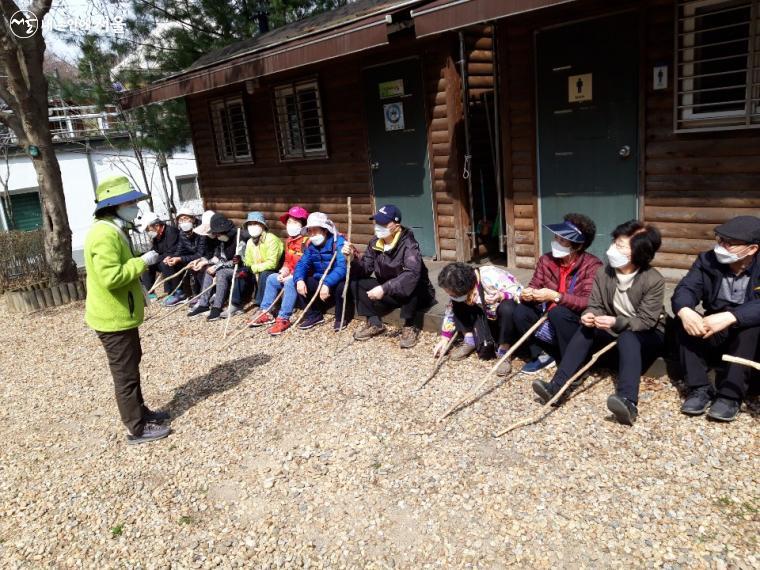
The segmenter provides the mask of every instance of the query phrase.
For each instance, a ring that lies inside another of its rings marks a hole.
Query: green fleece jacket
[[[84,250],[87,291],[85,319],[89,327],[100,332],[115,332],[133,329],[141,325],[144,317],[144,299],[139,277],[146,269],[145,261],[138,257],[134,257],[125,233],[110,219],[102,219],[96,221],[86,236]]]
[[[266,231],[261,236],[258,243],[254,242],[253,238],[249,239],[246,245],[244,261],[245,266],[249,268],[252,273],[257,274],[263,271],[272,271],[276,270],[280,267],[284,249],[284,245],[281,239],[273,233]]]

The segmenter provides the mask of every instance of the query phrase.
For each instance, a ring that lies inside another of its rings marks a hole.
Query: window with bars
[[[678,4],[676,59],[676,94],[675,131],[755,128],[760,126],[760,0],[680,0]]]
[[[217,159],[221,163],[252,162],[252,156],[247,127],[245,112],[241,98],[227,98],[215,100],[210,103],[213,127],[217,150]]]
[[[323,115],[317,81],[312,80],[277,86],[274,91],[274,100],[276,120],[278,128],[278,138],[281,160],[323,157],[327,157],[327,149]]]

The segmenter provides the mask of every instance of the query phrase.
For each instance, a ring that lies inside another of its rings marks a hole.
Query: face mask
[[[133,222],[136,217],[140,214],[140,210],[138,206],[134,204],[129,205],[119,206],[116,211],[117,216],[123,220],[127,222]]]
[[[179,224],[180,229],[185,232],[190,232],[193,228],[193,223],[191,222],[183,222]]]
[[[383,239],[388,237],[391,235],[391,231],[386,227],[375,223],[374,228],[374,233],[378,239]]]
[[[256,224],[252,224],[248,225],[248,230],[249,234],[253,237],[258,237],[263,233],[263,229],[260,225]]]
[[[315,235],[310,237],[310,242],[316,246],[320,246],[324,243],[326,238],[323,234],[317,234]]]
[[[746,257],[746,255],[740,255],[733,253],[729,251],[724,247],[720,245],[716,245],[713,250],[719,262],[723,264],[729,264],[734,263]]]
[[[619,268],[624,266],[629,263],[629,258],[625,255],[619,251],[615,244],[611,244],[606,253],[608,259],[611,267],[615,268]]]
[[[563,245],[559,243],[554,239],[551,244],[552,255],[556,258],[563,258],[569,255],[573,250],[569,247]]]
[[[230,238],[226,235],[221,235],[217,237],[218,240],[222,242],[228,242]]]
[[[302,226],[299,222],[289,222],[286,224],[286,228],[287,234],[291,237],[295,237],[301,234]]]
[[[153,230],[149,231],[148,230],[147,234],[151,239],[155,239],[157,236],[158,235],[156,231],[151,231]]]
[[[466,294],[464,295],[459,296],[455,297],[451,297],[451,300],[454,302],[465,302],[468,297],[468,295]]]

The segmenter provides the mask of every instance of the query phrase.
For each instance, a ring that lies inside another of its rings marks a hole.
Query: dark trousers
[[[360,316],[367,317],[381,317],[400,307],[400,316],[406,325],[412,324],[416,313],[419,302],[419,296],[416,291],[410,297],[401,297],[385,294],[381,300],[375,301],[369,299],[367,292],[381,284],[374,278],[362,278],[350,281],[350,287],[353,297],[356,301],[357,311]]]
[[[636,404],[638,399],[640,381],[643,371],[651,365],[661,352],[664,346],[664,334],[655,328],[644,331],[625,331],[617,337],[618,373],[616,394]],[[573,336],[558,369],[551,382],[554,387],[559,388],[581,367],[594,348],[600,348],[615,340],[615,337],[606,331],[582,325]]]
[[[150,290],[156,280],[157,275],[160,273],[163,279],[179,271],[182,267],[180,266],[170,267],[161,260],[156,264],[147,267],[147,269],[141,277],[142,284],[145,286],[147,290]],[[176,277],[163,283],[164,292],[167,294],[171,293],[177,286],[181,277]]]
[[[237,277],[236,279],[232,297],[232,302],[235,306],[242,307],[248,298],[253,295],[254,305],[260,306],[266,287],[266,281],[269,276],[278,272],[266,270],[256,274],[246,273],[246,278]]]
[[[498,346],[509,342],[513,334],[514,328],[512,315],[514,304],[509,301],[502,301],[497,308],[496,320],[488,320],[492,335]],[[482,308],[478,305],[469,305],[464,302],[452,302],[453,316],[456,328],[463,336],[468,333],[472,333],[477,319],[485,316]]]
[[[134,328],[129,330],[116,332],[96,332],[105,350],[114,383],[116,401],[122,421],[132,435],[141,435],[144,426],[143,415],[146,410],[140,384],[140,374],[139,369],[142,353],[138,329]]]
[[[548,322],[552,324],[555,332],[554,338],[555,343],[551,345],[540,340],[534,336],[525,343],[531,359],[536,359],[544,350],[556,357],[562,358],[573,336],[581,325],[579,314],[563,306],[556,306],[548,312]],[[529,303],[518,304],[513,301],[505,301],[513,305],[512,312],[512,319],[514,324],[513,341],[522,336],[536,323],[543,314],[539,304]]]
[[[341,317],[343,301],[343,295],[344,281],[330,288],[330,296],[326,302],[321,299],[317,293],[314,303],[311,306],[305,318],[314,313],[324,314],[329,307],[335,305],[335,312],[336,322],[341,322]],[[317,287],[319,283],[319,279],[309,275],[305,280],[307,288],[307,296],[299,295],[299,300],[302,304],[305,307],[317,291]],[[343,323],[345,324],[350,322],[354,315],[354,306],[350,297],[346,303],[346,314]]]
[[[720,360],[722,354],[728,354],[748,359],[755,360],[760,342],[760,327],[738,328],[729,328],[706,339],[689,335],[679,323],[678,335],[680,358],[687,386],[691,389],[710,385],[707,374],[710,364],[714,364],[716,369],[716,386],[718,396],[735,400],[742,400],[746,396],[752,369],[738,364],[726,363]]]

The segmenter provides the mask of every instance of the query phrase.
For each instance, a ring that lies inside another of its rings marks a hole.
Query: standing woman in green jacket
[[[169,419],[168,413],[152,411],[145,406],[141,390],[139,367],[142,355],[138,327],[142,324],[144,315],[144,294],[139,279],[148,266],[158,262],[159,254],[152,250],[139,257],[134,257],[127,232],[140,212],[136,202],[149,198],[145,194],[131,189],[128,179],[122,175],[105,179],[98,185],[94,223],[85,240],[84,254],[87,276],[86,323],[95,330],[105,350],[114,382],[116,399],[121,418],[127,429],[127,444],[138,444],[166,437],[170,432],[170,428],[159,423]]]

